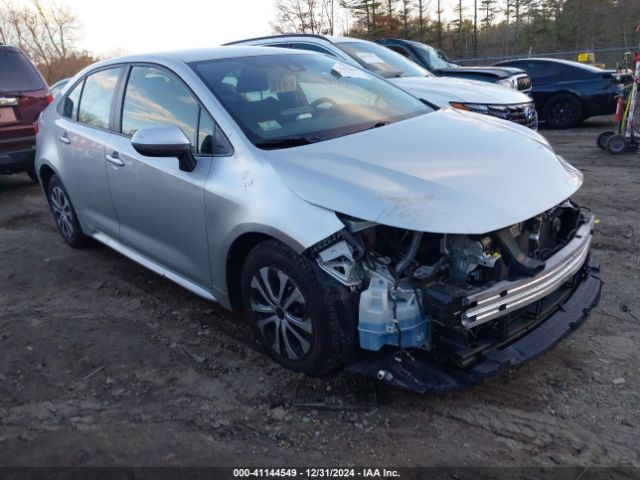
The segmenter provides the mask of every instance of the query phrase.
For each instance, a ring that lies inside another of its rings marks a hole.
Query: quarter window
[[[231,151],[230,145],[218,126],[207,112],[202,109],[200,111],[200,118],[198,132],[198,146],[197,153],[203,155],[228,155]]]
[[[86,124],[105,129],[109,128],[109,121],[112,102],[117,82],[121,71],[121,67],[98,71],[85,79],[78,114],[78,121]],[[65,113],[67,108],[65,104]],[[71,112],[73,116],[73,110]]]
[[[76,85],[72,91],[65,97],[63,109],[63,116],[72,120],[77,120],[78,116],[78,111],[80,96],[84,82],[84,81]]]
[[[199,110],[199,105],[185,86],[172,75],[165,71],[154,67],[141,67],[137,66],[132,68],[125,95],[122,116],[122,133],[131,137],[138,129],[164,125],[177,125],[189,139],[194,148],[197,144],[197,130]]]

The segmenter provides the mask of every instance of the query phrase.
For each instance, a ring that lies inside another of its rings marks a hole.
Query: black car
[[[462,67],[450,61],[443,52],[423,43],[401,39],[382,39],[377,42],[410,59],[437,76],[444,77],[448,76],[500,84],[507,87],[511,87],[526,93],[531,92],[531,80],[523,69],[508,67]]]
[[[557,59],[537,58],[528,58],[501,62],[496,65],[521,68],[527,71],[532,81],[532,95],[541,118],[551,128],[569,128],[592,116],[613,114],[616,109],[616,97],[622,92],[615,75],[615,70],[605,70],[581,63]]]
[[[18,48],[0,44],[0,174],[27,172],[33,180],[37,181],[34,169],[37,121],[40,114],[52,100],[49,89],[45,80],[30,60]]]

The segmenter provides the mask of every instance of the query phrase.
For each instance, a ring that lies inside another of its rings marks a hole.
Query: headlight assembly
[[[477,113],[490,114],[488,105],[468,103],[455,102],[451,102],[450,105],[455,108],[463,110],[477,112]]]
[[[517,87],[515,83],[510,79],[504,79],[498,81],[497,84],[508,88],[517,89]]]

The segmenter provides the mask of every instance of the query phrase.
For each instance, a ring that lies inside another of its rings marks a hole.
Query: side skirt
[[[217,301],[210,291],[173,272],[145,257],[111,237],[99,231],[95,231],[90,235],[95,239],[137,263],[145,267],[163,277],[165,277],[201,297],[213,301]]]

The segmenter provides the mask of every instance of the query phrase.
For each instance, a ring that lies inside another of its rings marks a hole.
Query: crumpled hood
[[[327,209],[389,226],[426,232],[482,234],[519,223],[545,211],[569,198],[582,184],[582,174],[557,156],[538,134],[521,132],[512,128],[505,122],[486,122],[479,116],[451,109],[442,110],[374,129],[310,145],[264,152],[265,156],[285,183],[304,200]]]
[[[512,104],[529,103],[533,101],[530,97],[514,89],[485,82],[448,77],[399,77],[387,79],[387,80],[404,90],[419,98],[436,103],[439,107],[448,106],[450,101],[486,104]],[[435,98],[443,98],[444,102],[435,102]]]

